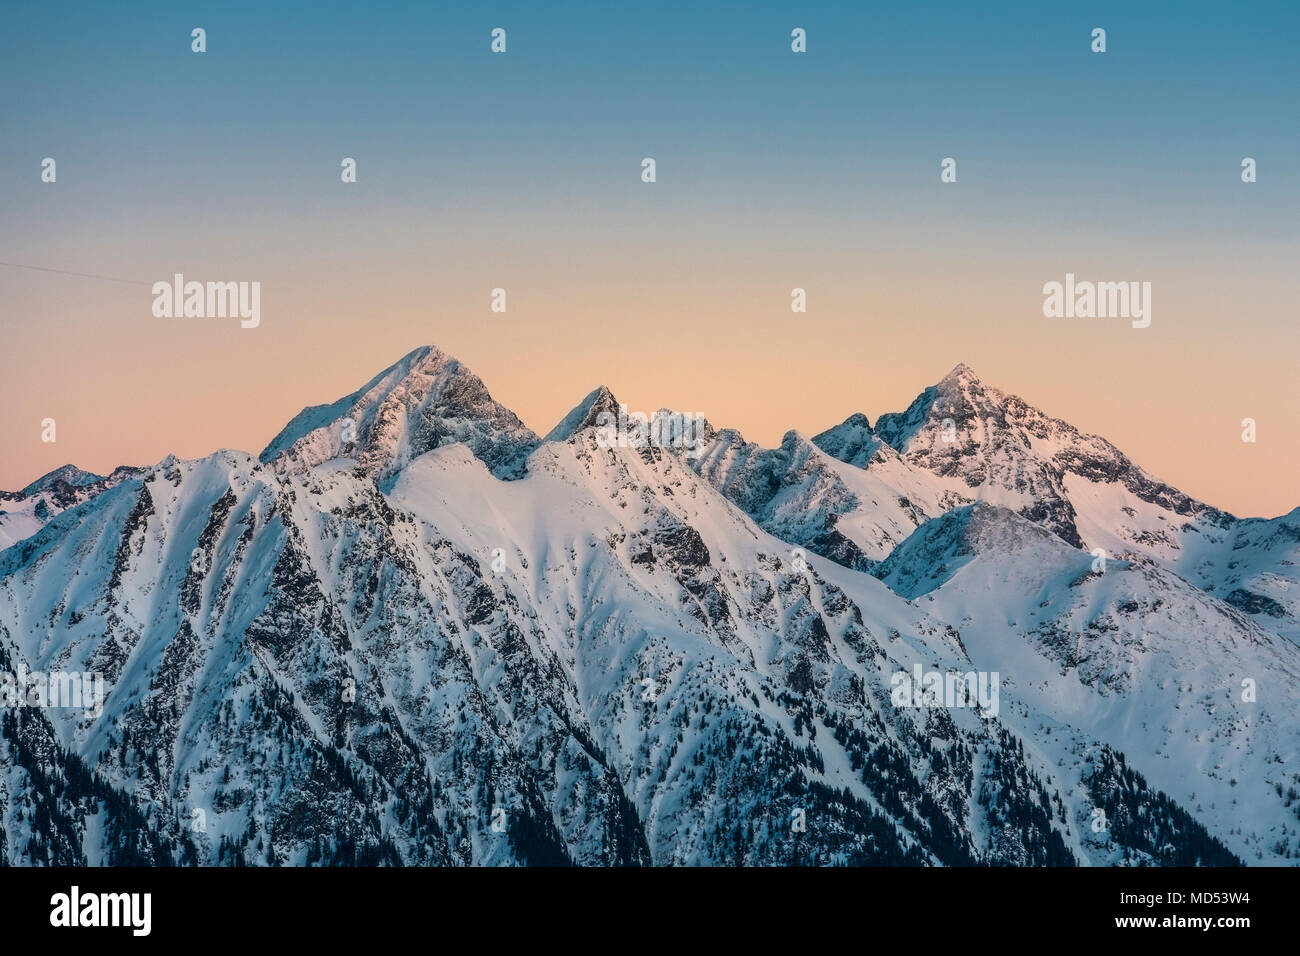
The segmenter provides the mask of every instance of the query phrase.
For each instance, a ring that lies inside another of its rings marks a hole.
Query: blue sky
[[[302,404],[336,399],[415,346],[433,342],[465,360],[531,427],[543,432],[594,385],[605,383],[637,404],[697,409],[770,445],[790,426],[813,433],[854,411],[895,411],[957,362],[1118,444],[1155,473],[1216,504],[1247,512],[1290,510],[1293,494],[1282,482],[1300,444],[1300,386],[1296,385],[1300,172],[1299,4],[818,3],[492,4],[375,3],[7,3],[0,8],[1,260],[152,282],[175,273],[263,281],[266,317],[253,341],[214,327],[157,326],[133,288],[0,268],[0,317],[18,368],[5,387],[16,415],[0,431],[13,453],[0,487],[25,485],[48,454],[108,468],[107,422],[133,420],[121,460],[262,445]],[[1040,287],[1070,271],[1087,278],[1152,281],[1157,318],[1139,337],[1098,326],[1044,324]],[[30,446],[28,424],[58,395],[81,424],[57,450]],[[149,389],[111,385],[118,354],[147,365],[171,400],[161,409]],[[1266,421],[1256,459],[1243,459],[1235,431],[1246,413]],[[788,290],[807,286],[811,308],[791,335]],[[488,289],[510,286],[510,317],[485,318]],[[631,340],[671,340],[671,366]],[[58,159],[58,186],[39,182],[42,157]],[[340,186],[339,161],[357,159],[358,184]],[[939,160],[957,158],[958,183],[939,183]],[[491,28],[507,29],[507,55],[489,53]],[[1257,159],[1259,182],[1240,183],[1241,157]],[[638,178],[642,156],[657,159],[657,184]],[[808,53],[790,53],[790,30],[806,29]],[[207,30],[207,53],[190,52],[192,27]],[[1107,29],[1107,53],[1091,53],[1091,29]],[[1207,473],[1204,427],[1221,464]]]

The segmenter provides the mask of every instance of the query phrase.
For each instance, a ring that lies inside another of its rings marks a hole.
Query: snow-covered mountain
[[[595,389],[540,442],[461,364],[432,348],[416,350],[344,400],[302,411],[258,458],[230,451],[135,471],[58,511],[0,553],[0,671],[85,672],[103,676],[103,709],[13,707],[0,712],[0,845],[8,862],[402,863],[407,864],[1051,864],[1284,862],[1295,857],[1298,648],[1149,554],[1104,565],[1056,532],[987,501],[982,486],[914,459],[901,430],[854,419],[811,441],[793,432],[769,451],[712,428],[698,457],[670,447],[614,447],[600,435],[600,413],[618,411],[608,389]],[[899,692],[900,678],[925,672],[994,682],[994,697],[931,702]],[[1233,568],[1242,583],[1287,567],[1281,525],[1244,531],[1260,563]],[[1255,680],[1257,704],[1237,703],[1243,677]]]
[[[1084,546],[1082,532],[1110,526],[1118,518],[1095,490],[1101,487],[1140,507],[1143,514],[1186,522],[1198,518],[1212,526],[1230,517],[1195,500],[1147,474],[1104,439],[1080,433],[1070,424],[1051,418],[1019,398],[982,383],[971,369],[961,364],[936,385],[925,390],[905,412],[880,416],[875,427],[876,435],[900,453],[906,462],[969,489],[972,497],[1009,508],[1048,528],[1069,544]],[[1158,546],[1152,535],[1130,523],[1114,532],[1138,548]],[[1165,542],[1172,543],[1173,528]]]
[[[108,476],[95,475],[68,464],[48,473],[17,492],[0,492],[0,550],[35,533],[55,514],[88,500],[105,490],[138,473],[140,469],[120,465]]]
[[[1103,550],[1109,559],[1151,560],[1253,616],[1259,625],[1300,642],[1300,509],[1277,519],[1240,519],[1194,499],[1147,473],[1111,444],[1041,412],[1018,397],[982,383],[971,368],[960,364],[937,384],[924,390],[905,412],[881,415],[873,429],[860,413],[812,439],[827,454],[881,478],[921,512],[920,519],[936,517],[961,504],[979,500],[1015,511],[1078,549]],[[835,525],[850,535],[856,525],[851,511]],[[915,490],[928,485],[929,495]]]
[[[619,414],[619,404],[609,389],[601,385],[590,393],[543,438],[544,442],[564,441],[582,429],[598,427],[604,421],[616,421]]]
[[[538,438],[508,409],[494,401],[481,380],[459,362],[433,347],[421,347],[408,354],[355,392],[331,404],[305,408],[265,447],[258,460],[284,468],[306,469],[338,457],[353,459],[358,467],[387,486],[403,465],[425,452],[451,442],[462,442],[488,465],[493,474],[501,478],[517,477]]]

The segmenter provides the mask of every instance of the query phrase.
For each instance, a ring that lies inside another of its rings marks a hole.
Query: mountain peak
[[[945,391],[945,386],[971,387],[982,385],[981,381],[973,369],[964,363],[959,363],[935,386],[941,391]]]
[[[541,441],[546,442],[563,442],[580,430],[598,425],[602,413],[618,414],[618,403],[611,391],[606,386],[602,385],[592,391],[567,414]]]
[[[812,438],[812,443],[824,452],[840,460],[859,467],[866,467],[882,443],[873,430],[866,415],[862,413],[853,413],[842,423],[818,434]]]
[[[18,494],[24,496],[54,489],[60,482],[75,488],[105,480],[104,476],[97,475],[83,470],[74,465],[69,463],[47,473],[22,489]]]
[[[462,441],[500,478],[519,477],[528,453],[537,445],[537,438],[511,411],[495,401],[480,378],[456,359],[429,345],[414,349],[352,393],[328,405],[310,406],[294,417],[258,457],[264,462],[280,459],[285,465],[309,468],[334,458],[353,458],[364,472],[386,481],[412,459],[444,444]]]

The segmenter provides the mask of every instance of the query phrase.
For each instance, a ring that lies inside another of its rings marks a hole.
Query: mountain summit
[[[866,468],[883,443],[876,435],[869,422],[867,416],[861,413],[854,413],[842,423],[816,435],[811,439],[821,450],[835,458],[858,467]]]
[[[617,420],[620,405],[607,387],[601,386],[592,391],[576,406],[543,438],[543,442],[564,441],[583,429],[599,425],[602,414],[612,415]]]
[[[905,463],[939,477],[954,492],[1007,507],[1050,530],[1075,547],[1083,547],[1090,519],[1109,520],[1096,514],[1096,496],[1090,489],[1111,485],[1120,495],[1186,520],[1203,515],[1213,524],[1231,518],[1149,475],[1105,439],[1081,432],[1068,423],[1051,417],[1018,397],[984,384],[970,367],[960,363],[936,384],[925,389],[904,412],[880,415],[873,434],[898,452]],[[820,442],[830,455],[839,451],[834,434]]]
[[[354,392],[330,404],[306,408],[291,420],[258,457],[261,461],[291,468],[310,468],[333,459],[352,459],[365,472],[387,484],[404,464],[428,450],[461,441],[500,478],[516,478],[522,475],[527,457],[538,440],[514,413],[494,400],[483,383],[472,371],[431,345],[414,350]]]

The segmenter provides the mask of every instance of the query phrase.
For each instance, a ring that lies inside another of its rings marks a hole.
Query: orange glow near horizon
[[[836,262],[806,262],[799,275],[760,250],[740,263],[666,252],[596,275],[572,260],[494,277],[469,262],[444,261],[433,278],[392,270],[368,282],[360,270],[303,267],[263,276],[261,327],[244,331],[234,319],[156,319],[148,286],[8,270],[6,297],[15,316],[4,337],[12,372],[5,385],[0,486],[13,491],[65,462],[102,474],[121,464],[150,464],[172,453],[191,459],[225,447],[257,453],[300,408],[341,398],[418,345],[433,344],[464,362],[540,436],[593,388],[604,383],[633,410],[668,408],[704,413],[715,426],[738,428],[748,439],[771,447],[792,427],[810,436],[860,411],[874,421],[884,412],[901,410],[960,361],[972,366],[983,380],[1118,446],[1146,470],[1199,499],[1242,516],[1274,516],[1300,505],[1296,476],[1300,392],[1294,385],[1291,330],[1260,323],[1249,337],[1221,319],[1243,303],[1216,300],[1203,290],[1228,286],[1156,269],[1152,328],[1133,331],[1125,321],[1044,319],[1040,283],[1061,276],[1036,264],[1003,281],[993,264],[932,273],[881,260],[855,274]],[[1285,315],[1286,302],[1261,296],[1248,304],[1253,315]],[[488,296],[495,285],[508,289],[507,313],[491,313]],[[808,314],[790,312],[790,288],[807,289]],[[1258,422],[1258,443],[1242,443],[1240,422],[1249,416]],[[57,443],[42,444],[40,422],[49,416],[57,421]]]

